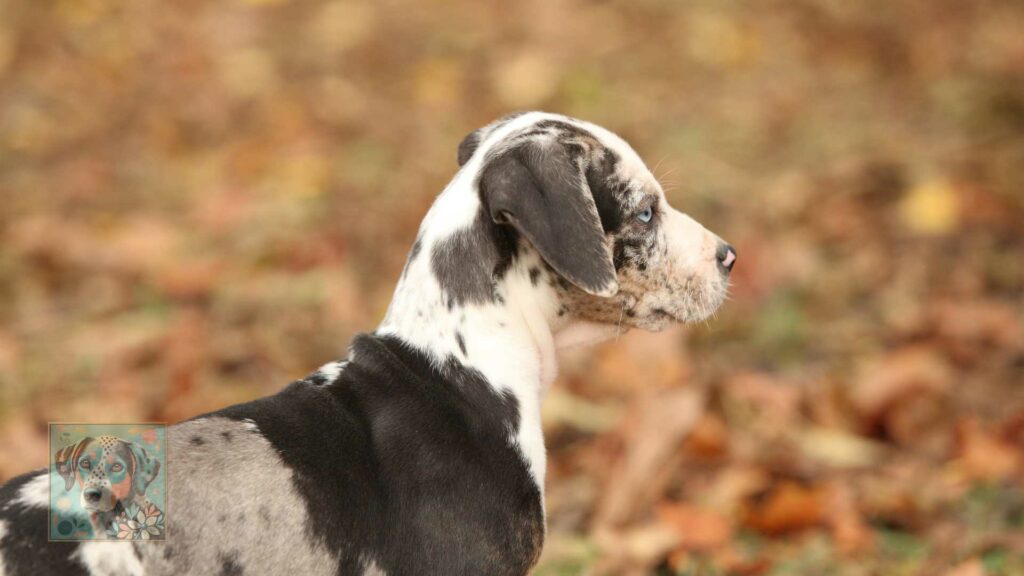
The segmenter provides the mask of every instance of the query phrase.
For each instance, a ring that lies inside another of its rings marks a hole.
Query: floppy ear
[[[458,148],[457,158],[458,164],[461,167],[470,159],[486,136],[509,122],[527,113],[523,111],[508,113],[503,117],[489,124],[470,133],[463,139]]]
[[[458,165],[461,167],[470,159],[482,140],[483,136],[484,128],[480,128],[470,133],[463,139],[459,145],[457,155]]]
[[[78,459],[88,444],[92,442],[93,438],[89,437],[84,437],[76,443],[66,446],[56,452],[54,460],[56,470],[65,481],[65,490],[69,492],[75,482],[78,465]]]
[[[157,476],[161,467],[160,461],[153,457],[141,446],[133,442],[125,442],[131,452],[134,463],[134,467],[132,479],[133,489],[140,496],[144,495],[149,485]]]
[[[530,241],[548,264],[567,280],[590,294],[605,297],[614,295],[618,290],[614,267],[594,200],[584,174],[582,146],[550,142],[527,141],[502,152],[488,163],[481,176],[480,185],[482,200],[495,222],[511,224]]]

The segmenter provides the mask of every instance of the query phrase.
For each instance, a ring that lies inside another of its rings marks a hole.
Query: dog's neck
[[[538,257],[527,255],[516,260],[495,287],[496,301],[448,306],[448,297],[430,270],[431,254],[415,255],[415,249],[377,334],[394,335],[424,352],[440,367],[451,359],[482,374],[497,393],[509,393],[516,399],[519,412],[519,428],[514,439],[527,461],[539,489],[543,490],[546,459],[540,420],[540,407],[544,395],[557,373],[554,334],[561,325],[554,289],[535,272],[543,269]]]
[[[543,491],[546,461],[541,422],[541,401],[557,374],[556,348],[593,343],[617,335],[617,327],[571,321],[558,296],[553,275],[536,251],[523,240],[494,227],[481,206],[475,182],[476,159],[465,166],[436,200],[424,220],[385,317],[376,333],[396,336],[427,354],[441,368],[451,359],[482,374],[497,393],[509,393],[516,399],[519,412],[519,428],[514,438],[527,461],[539,489]]]

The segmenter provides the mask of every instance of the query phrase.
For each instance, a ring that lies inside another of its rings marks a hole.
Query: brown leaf
[[[732,537],[733,531],[731,523],[723,516],[713,511],[699,508],[686,503],[664,503],[657,506],[656,511],[662,522],[676,530],[681,536],[679,547],[686,550],[704,551],[723,546],[729,542]]]
[[[702,393],[689,389],[677,389],[659,393],[638,404],[632,418],[632,428],[627,431],[625,443],[627,450],[610,477],[597,513],[595,523],[598,528],[614,528],[623,524],[639,512],[644,510],[659,497],[664,483],[664,471],[670,468],[670,458],[693,427],[703,410],[704,398]]]
[[[597,352],[597,372],[593,372],[593,362],[587,364],[588,389],[595,390],[603,389],[618,395],[635,394],[639,390],[652,390],[676,387],[686,379],[692,368],[686,349],[681,342],[682,330],[677,328],[658,333],[634,331],[602,346]]]
[[[951,370],[944,358],[931,348],[921,346],[901,349],[862,367],[860,374],[853,387],[850,398],[856,409],[867,417],[878,417],[902,399],[913,394],[942,394],[950,387],[952,380]]]
[[[882,430],[900,445],[912,447],[936,455],[945,454],[949,444],[948,423],[953,372],[947,360],[934,349],[926,346],[915,346],[899,350],[862,368],[850,394],[851,403],[864,420],[865,428]]]
[[[986,572],[982,563],[976,559],[971,559],[956,566],[945,572],[943,576],[986,576]]]
[[[713,414],[705,414],[696,424],[687,439],[684,447],[688,454],[704,458],[713,458],[724,457],[728,450],[728,430],[721,418]]]
[[[829,486],[827,491],[826,512],[827,521],[837,547],[843,552],[848,553],[863,551],[871,548],[874,543],[873,533],[863,518],[848,484],[838,482]]]
[[[765,534],[776,535],[817,526],[823,522],[826,497],[820,488],[808,488],[791,481],[783,481],[773,489],[763,498],[755,502],[749,502],[744,521],[746,525]]]
[[[974,420],[967,420],[958,425],[957,438],[957,445],[958,458],[956,463],[969,479],[995,481],[1010,479],[1015,476],[1022,467],[1022,454],[1013,444],[986,431]]]

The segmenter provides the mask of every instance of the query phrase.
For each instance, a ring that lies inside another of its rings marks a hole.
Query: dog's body
[[[470,134],[458,149],[461,169],[426,216],[385,319],[373,334],[357,336],[345,360],[331,363],[273,396],[231,407],[168,428],[167,541],[162,543],[47,543],[45,535],[48,483],[45,471],[25,475],[0,488],[0,574],[219,574],[518,575],[527,573],[539,555],[544,533],[543,494],[545,459],[539,405],[555,374],[555,348],[606,339],[631,326],[652,329],[705,317],[722,302],[735,252],[697,223],[669,207],[655,179],[625,142],[597,126],[552,114],[530,113],[506,118]]]

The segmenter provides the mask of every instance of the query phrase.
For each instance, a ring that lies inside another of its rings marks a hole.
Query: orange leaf
[[[679,532],[682,538],[679,548],[690,550],[707,550],[719,547],[728,543],[731,539],[733,530],[729,521],[721,515],[713,511],[701,509],[685,503],[664,503],[657,507],[657,514],[661,521]]]

